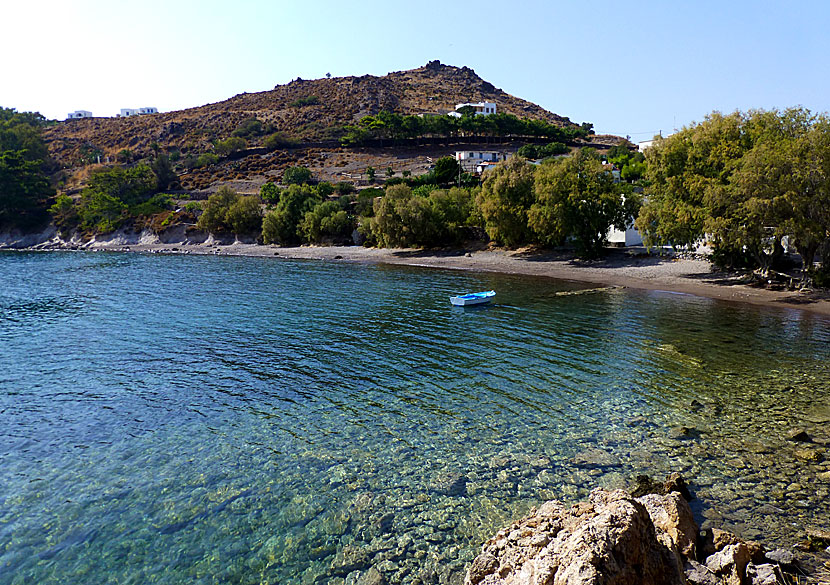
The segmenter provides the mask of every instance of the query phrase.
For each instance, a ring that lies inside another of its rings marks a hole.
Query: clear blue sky
[[[498,87],[578,122],[591,121],[599,133],[630,134],[635,142],[703,118],[709,112],[802,105],[816,111],[830,111],[830,1],[785,1],[622,2],[536,1],[459,3],[378,1],[148,0],[12,0],[3,10],[3,31],[0,42],[4,62],[0,74],[0,105],[62,119],[74,109],[89,109],[96,115],[114,115],[122,107],[156,106],[163,112],[222,100],[239,93],[266,90],[295,78],[373,74],[418,67],[435,58],[446,64],[469,67]]]

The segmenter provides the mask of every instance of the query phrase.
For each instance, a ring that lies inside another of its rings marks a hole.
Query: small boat
[[[450,297],[450,301],[453,305],[460,306],[467,306],[487,303],[496,295],[495,291],[491,290],[489,291],[479,292]]]

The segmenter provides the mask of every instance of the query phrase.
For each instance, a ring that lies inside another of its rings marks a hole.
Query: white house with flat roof
[[[456,151],[455,156],[463,171],[470,172],[476,172],[480,173],[479,167],[490,164],[494,165],[505,160],[509,157],[508,153],[501,151],[474,151],[466,150],[464,151]]]
[[[462,103],[456,104],[454,112],[450,112],[448,115],[455,117],[461,117],[462,115],[459,110],[465,107],[472,107],[475,111],[475,115],[487,115],[496,114],[496,104],[489,102],[477,102],[473,103]]]
[[[139,115],[143,115],[154,114],[158,113],[158,109],[155,107],[143,107],[138,109],[124,108],[120,109],[120,117],[129,117]]]
[[[89,118],[93,117],[92,112],[84,110],[77,110],[72,112],[67,115],[67,119],[74,119]]]

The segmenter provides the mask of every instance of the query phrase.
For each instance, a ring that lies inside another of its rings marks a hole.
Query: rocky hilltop
[[[94,118],[67,121],[49,128],[45,136],[52,154],[63,166],[73,166],[90,150],[113,158],[123,149],[128,149],[137,156],[147,156],[154,145],[166,151],[201,152],[209,150],[213,141],[228,138],[243,120],[255,117],[273,132],[283,132],[290,138],[304,142],[337,139],[345,125],[353,124],[363,116],[376,114],[383,110],[404,114],[435,113],[453,109],[457,102],[488,101],[496,103],[499,111],[527,118],[542,119],[561,126],[573,125],[568,118],[550,112],[532,103],[513,96],[482,79],[470,68],[445,65],[436,60],[420,68],[390,73],[381,77],[369,75],[309,80],[298,79],[269,91],[240,94],[224,101],[179,111],[126,118]],[[248,146],[257,146],[262,140],[262,136],[248,138]]]

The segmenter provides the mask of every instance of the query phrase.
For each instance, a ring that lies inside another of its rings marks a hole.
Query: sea
[[[774,548],[799,543],[808,527],[829,527],[830,492],[830,319],[799,310],[752,306],[662,291],[586,290],[595,285],[523,276],[330,261],[98,252],[0,252],[0,584],[356,583],[370,575],[392,584],[459,583],[483,542],[545,500],[580,501],[596,488],[629,488],[641,474],[658,479],[679,471],[692,488],[695,518],[703,527],[719,527]],[[498,294],[489,306],[453,307],[449,295],[492,288]],[[801,430],[814,442],[791,440]]]

